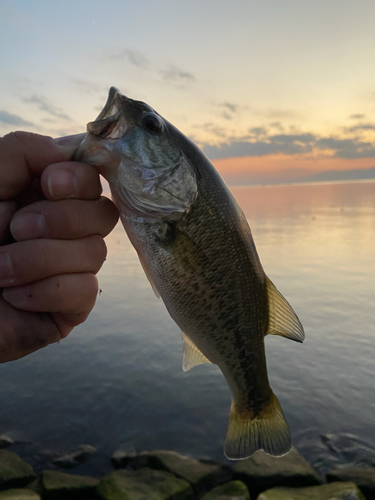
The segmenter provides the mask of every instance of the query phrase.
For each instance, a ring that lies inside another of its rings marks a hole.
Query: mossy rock
[[[24,461],[16,454],[7,450],[0,450],[0,490],[12,488],[21,488],[30,482],[36,477],[32,467]]]
[[[248,489],[245,484],[241,481],[235,480],[220,486],[218,486],[209,492],[204,495],[201,500],[250,500],[250,494]]]
[[[117,470],[105,476],[100,482],[96,490],[99,498],[103,500],[194,500],[194,495],[191,485],[186,481],[177,478],[170,473],[165,471],[155,470],[148,468],[143,468],[137,471],[125,470]]]
[[[357,486],[353,482],[341,483],[337,482],[323,485],[300,488],[274,488],[261,493],[256,500],[366,500]]]
[[[213,463],[205,463],[196,459],[190,458],[173,451],[161,450],[150,452],[142,452],[130,462],[131,467],[138,469],[142,467],[147,467],[159,470],[165,470],[184,480],[188,481],[193,487],[196,495],[200,496],[215,487],[231,480],[233,476],[233,472],[231,468],[225,465]]]
[[[43,500],[64,500],[68,498],[70,500],[80,500],[91,499],[95,493],[95,489],[100,480],[85,476],[74,475],[66,473],[46,470],[42,475],[42,494]]]
[[[256,452],[253,456],[247,459],[239,461],[233,466],[235,479],[242,480],[248,487],[252,496],[256,497],[257,494],[270,488],[282,486],[289,487],[302,487],[322,484],[314,470],[296,448],[294,446],[288,454],[278,458],[272,457],[261,451]]]
[[[6,490],[0,493],[0,500],[41,500],[41,497],[36,493],[28,489],[9,489],[11,490]]]
[[[375,467],[345,467],[331,471],[327,475],[327,481],[330,482],[335,481],[354,482],[360,489],[365,496],[366,500],[375,500]]]

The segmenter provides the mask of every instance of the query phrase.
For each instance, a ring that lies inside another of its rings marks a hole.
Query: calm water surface
[[[79,473],[101,474],[111,468],[107,457],[119,447],[139,450],[162,448],[202,457],[223,460],[222,447],[230,403],[230,394],[220,370],[206,363],[183,374],[181,367],[182,353],[181,334],[160,300],[156,299],[121,226],[117,227],[107,239],[108,257],[99,275],[102,292],[88,321],[61,343],[51,346],[24,359],[0,366],[0,434],[5,433],[19,442],[12,447],[39,468],[45,467],[51,454],[71,451],[80,444],[91,444],[99,449],[91,462],[74,469]],[[267,273],[293,306],[305,327],[306,341],[301,345],[280,337],[266,337],[268,370],[272,387],[279,398],[292,431],[293,442],[311,463],[322,472],[341,463],[373,463],[375,459],[375,390],[374,377],[375,355],[375,182],[234,188],[233,192],[248,218],[262,263]]]

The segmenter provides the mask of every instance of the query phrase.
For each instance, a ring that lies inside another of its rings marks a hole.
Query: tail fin
[[[291,439],[290,430],[284,416],[279,401],[273,393],[269,404],[258,416],[254,417],[250,411],[246,414],[242,408],[240,413],[232,400],[232,402],[226,436],[224,444],[224,452],[227,458],[233,460],[245,459],[249,457],[259,450],[263,450],[268,454],[272,456],[279,457],[288,453],[291,447]]]

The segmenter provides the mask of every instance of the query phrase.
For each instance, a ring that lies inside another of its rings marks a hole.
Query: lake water
[[[91,462],[74,469],[79,473],[101,474],[110,470],[108,456],[119,447],[139,450],[170,449],[200,457],[224,460],[222,449],[230,403],[230,392],[217,366],[205,364],[184,373],[181,368],[182,346],[180,331],[153,293],[122,227],[118,225],[107,239],[108,257],[99,275],[102,292],[89,319],[65,340],[16,362],[0,365],[0,434],[5,433],[19,441],[12,449],[19,452],[39,469],[47,465],[50,454],[71,451],[80,444],[90,444],[98,448]],[[279,398],[292,432],[293,442],[309,461],[322,472],[341,463],[375,463],[375,303],[375,182],[234,188],[233,192],[248,218],[262,263],[266,272],[293,306],[305,327],[306,341],[300,344],[275,336],[266,338],[268,370],[272,388]]]

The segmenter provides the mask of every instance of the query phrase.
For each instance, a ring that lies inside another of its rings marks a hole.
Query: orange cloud
[[[226,181],[232,185],[241,184],[252,184],[280,182],[290,182],[307,176],[326,171],[337,170],[342,170],[367,169],[375,166],[375,158],[361,158],[349,159],[333,157],[321,157],[278,154],[274,155],[241,157],[218,159],[212,161],[215,167],[220,173]]]

